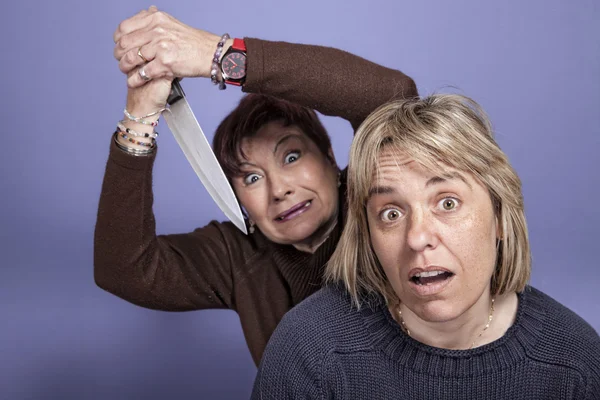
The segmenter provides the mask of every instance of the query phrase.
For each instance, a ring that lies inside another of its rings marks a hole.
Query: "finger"
[[[123,55],[119,61],[119,68],[123,73],[128,74],[139,67],[152,61],[162,62],[162,58],[158,57],[158,52],[161,46],[155,42],[150,42],[139,47],[132,49]]]
[[[137,51],[140,47],[148,44],[158,36],[157,30],[151,29],[150,25],[146,27],[123,36],[115,45],[113,53],[115,59],[120,60],[127,53],[134,50]],[[146,55],[144,52],[144,56],[149,59]]]
[[[141,66],[154,59],[154,56],[150,56],[150,52],[148,50],[149,46],[142,46],[136,50],[134,49],[126,53],[119,61],[119,68],[123,73],[127,74],[133,70]]]
[[[163,78],[167,78],[172,79],[172,75],[166,67],[156,61],[152,61],[142,66],[136,70],[129,73],[128,75],[127,83],[130,88],[134,88],[142,86],[151,80]],[[143,78],[144,74],[148,78],[146,79]]]
[[[132,17],[125,20],[121,22],[115,32],[114,31],[113,39],[116,44],[122,36],[144,27],[152,22],[150,16],[159,11],[155,6],[151,6],[148,10],[143,10],[138,13]]]
[[[116,43],[119,39],[124,33],[122,31],[122,27],[126,27],[132,20],[141,18],[149,13],[149,11],[147,10],[142,10],[136,14],[135,15],[120,22],[116,30],[114,31],[113,36],[113,41]]]

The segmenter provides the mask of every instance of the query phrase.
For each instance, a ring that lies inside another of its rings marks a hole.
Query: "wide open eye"
[[[458,200],[454,198],[450,197],[449,197],[442,199],[439,204],[442,208],[442,209],[446,211],[450,211],[454,209],[458,206]]]
[[[397,209],[393,208],[383,210],[380,215],[382,220],[386,222],[391,222],[396,220],[401,216],[401,212]]]
[[[245,185],[249,185],[253,184],[257,181],[262,178],[261,175],[254,173],[250,173],[252,174],[249,174],[244,177],[244,183]]]
[[[292,151],[288,153],[287,153],[285,157],[284,158],[284,163],[287,164],[297,161],[300,157],[300,152],[298,151]]]

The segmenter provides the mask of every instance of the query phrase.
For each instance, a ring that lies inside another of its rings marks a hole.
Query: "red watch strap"
[[[246,48],[244,40],[239,38],[234,38],[233,44],[232,44],[231,48],[238,51],[242,51],[246,54]],[[233,81],[229,80],[224,81],[228,84],[229,84],[237,86],[241,86],[243,84],[240,82]]]
[[[234,40],[232,46],[233,49],[241,51],[246,52],[246,48],[244,40],[239,38],[234,38]]]

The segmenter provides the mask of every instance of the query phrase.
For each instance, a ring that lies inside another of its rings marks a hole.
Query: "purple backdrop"
[[[3,259],[0,278],[0,399],[247,398],[256,371],[244,342],[236,313],[224,311],[173,313],[150,311],[129,304],[95,287],[92,275],[92,237],[99,193],[111,132],[124,107],[125,82],[112,55],[112,34],[119,21],[150,5],[144,2],[111,0],[102,2],[43,2],[11,1],[3,6],[2,41],[1,117],[6,129],[0,147],[1,184],[0,241]],[[454,86],[479,101],[492,117],[500,143],[523,179],[534,261],[533,284],[571,308],[600,330],[598,247],[600,159],[596,153],[600,142],[600,8],[597,1],[512,1],[494,2],[437,0],[422,2],[395,1],[345,2],[310,0],[299,2],[229,0],[225,3],[159,0],[156,5],[189,24],[218,33],[336,46],[413,76],[422,95]],[[155,167],[156,219],[160,233],[185,232],[222,216],[201,186],[166,127],[162,126],[161,151]],[[211,134],[220,120],[238,101],[242,93],[233,88],[221,93],[205,80],[186,80],[184,85],[204,129]],[[325,117],[340,164],[345,165],[351,136],[348,122]],[[239,12],[224,12],[224,4]]]

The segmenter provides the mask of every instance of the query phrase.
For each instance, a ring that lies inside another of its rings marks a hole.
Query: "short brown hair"
[[[366,208],[373,175],[377,171],[380,152],[389,146],[407,155],[415,161],[436,172],[444,170],[448,166],[471,174],[488,190],[501,230],[501,234],[495,271],[491,279],[491,293],[495,295],[522,291],[530,277],[531,263],[530,249],[520,180],[507,158],[494,140],[491,125],[484,111],[470,98],[458,95],[433,95],[426,98],[392,102],[382,106],[367,118],[358,130],[351,147],[348,168],[348,213],[346,225],[339,243],[327,266],[326,280],[344,283],[356,305],[360,306],[362,294],[382,294],[387,302],[394,301],[396,296],[371,246]]]
[[[280,120],[285,126],[297,126],[309,139],[313,141],[324,155],[328,157],[332,142],[314,110],[287,101],[263,94],[248,94],[242,98],[238,105],[219,125],[213,139],[213,148],[216,156],[226,175],[230,178],[240,173],[239,165],[241,160],[245,157],[241,149],[242,140],[255,134],[262,127],[268,123]]]

